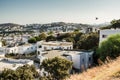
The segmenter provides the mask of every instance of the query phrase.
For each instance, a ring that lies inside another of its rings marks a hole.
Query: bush
[[[47,59],[42,62],[41,68],[44,68],[46,72],[47,71],[49,73],[51,73],[47,76],[46,77],[46,78],[52,78],[52,80],[60,80],[64,79],[69,76],[69,71],[72,67],[72,62],[68,61],[68,60],[56,57],[52,59]],[[48,79],[48,80],[49,80],[50,79]]]
[[[93,49],[98,46],[99,41],[99,37],[97,33],[92,33],[88,34],[82,34],[79,41],[77,43],[79,49],[83,49],[88,50]]]
[[[27,41],[30,43],[36,43],[37,42],[36,38],[31,38]]]
[[[52,35],[51,35],[47,37],[46,40],[47,41],[55,41],[56,39],[57,38]]]
[[[19,67],[15,70],[7,69],[3,70],[1,74],[0,75],[0,80],[32,80],[39,77],[39,75],[34,66],[33,65],[29,66],[31,65],[25,65],[20,67]]]
[[[38,36],[33,37],[37,40],[35,41],[40,41],[41,40],[39,36]]]
[[[44,33],[41,33],[39,36],[40,40],[45,40],[47,37],[48,36]]]
[[[115,58],[120,55],[120,36],[118,33],[117,35],[113,35],[111,36],[106,40],[101,43],[98,49],[98,53],[101,60],[102,58],[103,62],[107,56],[112,57],[110,58]]]
[[[72,33],[66,33],[64,34],[59,34],[61,35],[57,36],[57,40],[60,40],[61,41],[66,38],[74,37],[74,34]]]

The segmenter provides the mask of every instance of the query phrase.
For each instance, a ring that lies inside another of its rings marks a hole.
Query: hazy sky
[[[9,22],[21,24],[38,23],[44,23],[57,22],[61,21],[66,22],[83,23],[89,24],[98,23],[102,23],[110,21],[114,19],[119,19],[120,17],[120,0],[0,0],[0,23],[7,23]],[[95,20],[95,16],[96,17],[100,18],[97,20]]]

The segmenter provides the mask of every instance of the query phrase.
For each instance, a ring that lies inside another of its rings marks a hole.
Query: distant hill
[[[106,23],[97,24],[93,24],[93,26],[98,27],[104,27],[110,25],[110,22],[104,22]]]
[[[20,24],[10,23],[2,23],[4,24],[0,24],[0,27],[10,27],[21,26]]]

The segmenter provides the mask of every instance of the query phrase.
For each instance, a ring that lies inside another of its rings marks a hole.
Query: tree
[[[64,40],[68,42],[72,42],[75,43],[74,38],[68,37],[69,38],[64,38]]]
[[[53,31],[51,31],[47,33],[49,34],[47,35],[52,35],[53,33]]]
[[[80,30],[79,29],[75,29],[74,32],[75,34],[79,33]]]
[[[80,40],[77,42],[79,50],[80,49],[85,49],[86,50],[93,49],[98,46],[99,40],[99,35],[96,33],[88,33],[90,34],[85,34],[81,35]]]
[[[79,47],[78,42],[79,41],[81,36],[83,33],[80,32],[76,34],[74,38],[74,42],[73,45],[75,49],[78,49],[78,45]]]
[[[6,41],[4,39],[2,42],[2,46],[6,46]]]
[[[19,79],[19,75],[20,74],[16,73],[16,71],[9,69],[4,69],[0,75],[0,80],[18,80]]]
[[[73,37],[74,37],[74,34],[72,33],[67,33],[63,34],[60,34],[57,38],[57,40],[62,40],[66,38]]]
[[[47,37],[48,36],[44,33],[41,33],[39,36],[41,40],[45,40]]]
[[[111,23],[112,24],[112,28],[120,28],[120,19],[116,20],[112,20]]]
[[[35,41],[40,41],[41,40],[39,36],[38,36],[33,37],[37,40]]]
[[[106,26],[100,27],[101,30],[108,29],[109,29],[113,26],[111,25]]]
[[[47,76],[51,76],[52,80],[60,80],[64,79],[69,76],[69,71],[72,67],[72,62],[68,61],[68,60],[56,57],[52,59],[47,59],[43,61],[41,67],[45,69],[45,71],[47,71],[49,75]]]
[[[56,39],[57,38],[52,35],[51,35],[47,37],[46,40],[47,41],[55,41]]]
[[[21,67],[18,67],[16,70],[17,73],[18,71],[19,75],[19,76],[21,80],[30,80],[35,78],[34,74],[36,73],[35,67],[29,65],[25,65]]]
[[[36,41],[37,43],[36,38],[31,38],[27,41],[30,43],[36,43]]]
[[[25,65],[20,67],[19,67],[15,70],[7,69],[3,70],[1,74],[0,75],[0,80],[32,80],[39,77],[39,75],[34,66],[33,65],[29,66],[31,65]]]
[[[112,57],[110,58],[115,58],[120,55],[120,36],[118,33],[117,35],[113,35],[111,36],[106,40],[102,42],[101,43],[98,49],[98,52],[97,52],[100,58],[100,59],[104,61],[107,56]]]

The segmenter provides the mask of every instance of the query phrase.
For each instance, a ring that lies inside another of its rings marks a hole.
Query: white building
[[[62,26],[54,26],[56,27],[51,27],[47,29],[47,31],[51,31],[56,32],[63,31],[62,28]]]
[[[99,36],[100,40],[99,38],[99,43],[100,43],[105,40],[110,36],[116,34],[120,34],[120,29],[106,29],[104,30],[100,30],[100,35]]]
[[[73,43],[71,42],[66,42],[52,41],[48,42],[40,41],[41,42],[37,42],[37,52],[40,53],[42,51],[49,50],[53,50],[57,49],[58,50],[65,50],[63,49],[68,50],[72,50],[73,48]]]
[[[5,49],[6,48],[2,47],[2,42],[0,40],[0,57],[4,57],[5,55]]]
[[[10,47],[6,47],[5,52],[6,53],[13,53],[18,54],[16,53],[21,54],[27,54],[33,52],[34,52],[38,49],[37,48],[36,44],[24,44],[26,45],[16,46]]]
[[[0,58],[0,72],[4,70],[5,68],[14,70],[20,66],[22,66],[26,64],[33,65],[33,61],[32,60],[24,59],[12,59],[4,58]]]
[[[38,55],[37,59],[38,57],[40,64],[41,64],[44,59],[48,59],[49,58],[50,59],[56,57],[63,58],[69,60],[73,62],[73,69],[76,70],[77,70],[77,72],[83,71],[82,70],[83,66],[85,70],[90,67],[92,66],[93,62],[93,51],[67,51],[57,50],[54,50],[50,51],[46,51],[48,52],[41,54],[43,55]]]
[[[65,51],[64,53],[63,51],[63,56],[64,56],[69,60],[73,62],[73,69],[77,69],[78,71],[82,71],[81,70],[84,66],[84,69],[86,69],[92,66],[93,60],[93,51]]]
[[[0,40],[0,47],[2,47],[2,42]]]
[[[12,46],[14,47],[6,47],[5,52],[6,53],[16,53],[14,54],[18,53],[18,47],[16,46]]]
[[[18,52],[21,54],[28,54],[32,52],[35,52],[37,49],[37,45],[35,44],[24,44],[26,45],[18,46]]]
[[[0,57],[5,57],[5,48],[4,47],[0,47]]]

